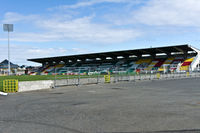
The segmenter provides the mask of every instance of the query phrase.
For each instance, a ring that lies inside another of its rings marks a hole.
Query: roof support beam
[[[150,53],[144,50],[139,50],[145,54],[150,54]]]
[[[184,54],[184,50],[181,49],[177,47],[173,47],[180,52],[183,52]]]
[[[168,54],[170,52],[163,50],[159,49],[155,49],[158,51],[162,53],[164,53]]]

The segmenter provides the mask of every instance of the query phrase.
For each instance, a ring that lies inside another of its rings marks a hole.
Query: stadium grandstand
[[[184,45],[180,45],[161,47],[138,49],[118,51],[106,52],[99,53],[83,54],[77,55],[61,56],[44,58],[28,59],[28,61],[37,62],[35,63],[40,63],[43,65],[39,69],[32,72],[32,74],[45,75],[57,74],[68,75],[74,75],[77,73],[85,74],[94,73],[100,73],[100,74],[120,72],[134,72],[138,73],[159,72],[163,73],[170,72],[180,72],[195,71],[199,69],[200,55],[200,51],[196,48],[190,45],[186,44]]]

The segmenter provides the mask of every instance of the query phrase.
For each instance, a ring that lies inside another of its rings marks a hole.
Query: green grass
[[[43,80],[49,80],[55,76],[51,75],[30,75],[32,76],[28,75],[22,75],[20,76],[0,76],[0,79],[1,81],[7,79],[16,79],[20,81],[28,81]]]

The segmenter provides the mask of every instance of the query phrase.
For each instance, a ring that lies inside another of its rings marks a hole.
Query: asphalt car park
[[[61,87],[49,90],[45,90],[39,91],[10,94],[7,96],[0,96],[0,132],[5,133],[9,133],[13,132],[18,133],[37,133],[42,132],[46,133],[65,132],[79,133],[90,132],[92,133],[97,132],[108,132],[106,133],[115,132],[117,133],[122,132],[141,132],[150,133],[157,132],[188,133],[195,133],[200,132],[200,78],[191,78],[189,79],[181,79],[148,81],[132,82],[124,82],[108,84],[86,85]]]

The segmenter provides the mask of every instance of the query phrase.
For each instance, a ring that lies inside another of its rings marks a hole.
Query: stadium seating
[[[98,66],[100,72],[103,73],[105,73],[111,69],[114,65],[114,64],[110,62],[111,63],[102,63],[100,66],[99,64],[99,68]]]
[[[175,57],[175,58],[172,62],[171,64],[178,64],[184,61],[184,57],[180,56],[181,57]]]
[[[166,59],[163,63],[158,70],[158,71],[162,71],[160,72],[164,71],[164,66],[169,66],[175,59],[175,57],[170,57]]]
[[[136,64],[139,64],[137,68],[138,69],[143,70],[148,67],[148,66],[151,62],[153,60],[149,59],[141,59],[137,61]]]
[[[43,74],[51,73],[54,74],[53,70],[54,66],[48,66],[44,67],[45,64],[50,64],[53,62],[58,63],[65,63],[65,65],[57,68],[58,72],[64,74],[71,72],[71,73],[75,73],[81,69],[81,71],[90,72],[118,72],[134,72],[132,73],[139,72],[145,73],[157,71],[170,72],[178,72],[184,70],[188,70],[188,69],[192,71],[196,70],[199,63],[200,57],[200,50],[187,44],[183,45],[178,45],[162,47],[149,48],[137,49],[118,51],[114,51],[99,53],[86,54],[54,57],[43,58],[27,59],[34,62],[42,63],[43,67],[38,71],[39,75],[42,71]],[[186,57],[190,57],[186,60],[185,59]]]
[[[194,56],[190,56],[185,60],[184,61],[184,57],[180,55],[181,56],[174,56],[166,58],[166,56],[160,57],[155,59],[149,58],[143,58],[136,60],[135,58],[131,59],[108,60],[89,61],[72,63],[66,65],[62,64],[59,64],[55,66],[53,65],[49,65],[45,67],[40,69],[40,73],[44,75],[45,74],[53,74],[55,73],[55,69],[53,68],[56,68],[56,73],[60,74],[67,74],[74,75],[80,72],[82,74],[96,73],[98,72],[104,74],[102,73],[113,72],[140,72],[157,71],[157,70],[162,72],[179,70],[182,71],[186,71],[190,68],[189,67],[194,59]],[[168,69],[164,70],[164,67]]]
[[[175,58],[170,65],[170,71],[174,72],[175,71],[176,71],[179,66],[179,64],[183,62],[184,61],[184,57],[182,56],[179,56],[175,57]]]
[[[160,66],[164,63],[164,59],[154,59],[145,70],[156,70],[160,67],[162,67]]]
[[[190,64],[191,64],[194,59],[194,57],[189,57],[185,60],[184,61],[181,65],[180,70],[181,71],[188,71],[189,69]]]
[[[134,69],[134,70],[141,64],[137,64],[135,63],[137,62],[133,61],[129,63],[130,67],[130,69]]]
[[[114,65],[118,66],[123,65],[125,62],[125,60],[121,60],[119,61]]]
[[[51,65],[52,66],[48,65],[45,67],[44,68],[41,72],[42,75],[44,75],[48,74],[49,70],[51,70],[55,67]]]
[[[56,67],[56,71],[61,68],[64,67],[64,64],[59,64],[57,65],[53,66],[55,65],[49,66],[48,66],[43,70],[41,74],[43,75],[46,74],[50,74],[54,72]]]

